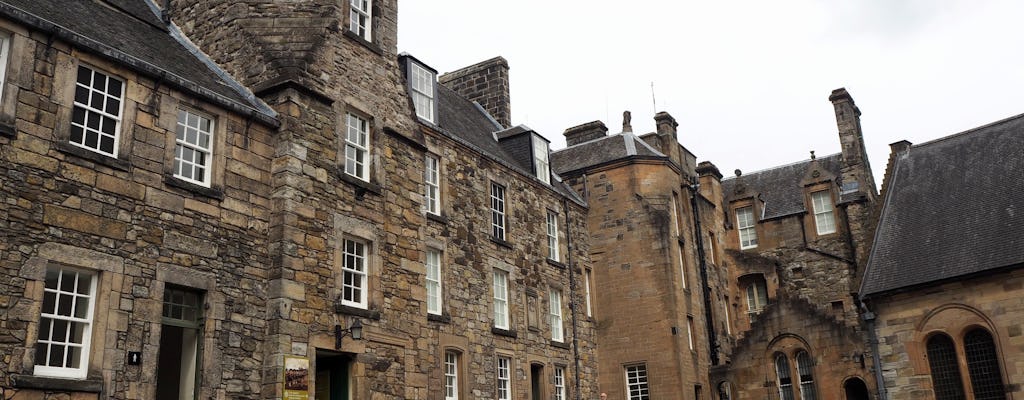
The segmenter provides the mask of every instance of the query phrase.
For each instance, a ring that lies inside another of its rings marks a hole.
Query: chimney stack
[[[566,139],[567,146],[571,146],[603,137],[607,135],[608,129],[601,121],[593,121],[566,129],[563,134]]]
[[[856,182],[858,188],[863,194],[875,196],[875,186],[864,143],[860,119],[861,113],[851,96],[844,87],[832,91],[829,100],[833,103],[841,147],[842,159],[841,173],[843,185],[850,185]]]
[[[509,79],[509,68],[507,60],[499,56],[455,71],[440,75],[437,79],[439,83],[471,101],[479,103],[503,128],[511,127],[511,113]]]

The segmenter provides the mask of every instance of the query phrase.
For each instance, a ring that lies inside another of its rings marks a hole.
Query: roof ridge
[[[914,144],[910,147],[915,148],[930,145],[965,136],[972,133],[998,125],[1013,121],[1019,119],[1024,119],[1024,113],[1022,113],[983,125],[935,139],[929,140],[918,144]]]
[[[788,167],[794,166],[816,160],[820,159],[824,159],[841,155],[841,153],[834,153],[823,156],[814,158],[815,159],[806,159],[785,164],[770,167],[743,174],[740,176],[748,176],[765,172],[783,168]],[[737,179],[733,176],[732,177],[728,177],[721,179],[724,181]]]

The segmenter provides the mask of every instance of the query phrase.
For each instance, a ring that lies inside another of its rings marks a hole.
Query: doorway
[[[317,349],[316,353],[315,389],[314,400],[352,400],[352,386],[351,371],[353,356],[349,353],[343,353]]]
[[[531,396],[530,397],[531,400],[543,400],[543,382],[544,376],[543,369],[543,365],[539,364],[531,364],[530,369]]]
[[[847,380],[844,385],[845,395],[846,400],[869,400],[870,396],[867,387],[863,380],[855,377]]]

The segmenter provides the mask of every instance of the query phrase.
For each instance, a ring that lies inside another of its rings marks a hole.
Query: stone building
[[[1024,114],[917,145],[904,141],[893,143],[882,192],[884,204],[860,293],[865,306],[865,316],[877,341],[877,379],[884,384],[879,399],[1021,399],[1021,378],[1024,374],[1022,323],[1024,316],[1024,232],[1024,213],[1019,212],[1024,199]]]

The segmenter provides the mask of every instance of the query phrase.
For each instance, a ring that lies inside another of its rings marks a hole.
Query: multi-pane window
[[[0,32],[0,98],[2,98],[7,74],[7,66],[10,58],[9,54],[10,48],[11,35],[4,32]]]
[[[70,143],[112,157],[117,157],[120,125],[122,117],[122,106],[124,95],[124,83],[118,79],[85,66],[78,66],[74,103],[71,122]]]
[[[822,191],[812,192],[811,197],[816,226],[816,230],[818,235],[828,234],[836,232],[836,226],[831,196],[829,191],[823,189]]]
[[[196,399],[196,385],[200,364],[199,344],[202,339],[200,328],[202,319],[202,295],[196,291],[169,286],[164,289],[162,320],[160,340],[160,348],[156,369],[162,372],[157,376],[157,395],[155,400]]]
[[[511,376],[510,374],[511,358],[499,356],[497,359],[496,373],[497,383],[497,400],[511,400],[512,396],[511,389]]]
[[[566,394],[565,371],[565,367],[556,366],[554,370],[554,400],[566,400],[567,398]]]
[[[349,239],[344,239],[343,244],[343,263],[342,304],[362,308],[367,308],[367,244],[360,241]]]
[[[646,366],[647,365],[642,364],[638,365],[625,366],[628,400],[650,400],[648,381],[648,376]]]
[[[741,249],[748,249],[757,247],[758,243],[752,206],[736,209],[737,227],[739,233],[740,245]]]
[[[498,239],[505,240],[506,234],[505,198],[505,188],[497,183],[491,182],[491,205],[492,227],[492,236]]]
[[[586,313],[588,317],[592,316],[591,291],[591,282],[592,276],[591,270],[587,269],[584,272],[584,289],[585,297]]]
[[[550,211],[547,214],[547,221],[546,228],[547,226],[548,249],[548,258],[554,261],[560,261],[559,250],[558,214]]]
[[[372,15],[372,0],[350,0],[350,21],[349,30],[367,41],[371,41]]]
[[[500,270],[495,270],[493,273],[493,304],[494,308],[493,312],[494,326],[500,329],[509,329],[509,314],[508,291],[508,273]]]
[[[561,291],[552,288],[549,292],[549,309],[551,332],[551,340],[558,342],[563,342],[564,336],[562,310]]]
[[[187,110],[179,110],[177,119],[176,132],[176,142],[174,162],[174,176],[190,182],[209,187],[210,182],[212,151],[213,121],[209,118]]]
[[[780,400],[794,400],[794,391],[793,391],[791,375],[788,359],[784,354],[776,354],[775,363]]]
[[[414,107],[417,116],[430,122],[435,122],[434,109],[434,85],[435,79],[433,73],[422,66],[414,62],[410,62],[410,80]]]
[[[926,346],[927,358],[929,363],[933,385],[933,390],[936,400],[960,400],[965,398],[954,342],[949,336],[938,334],[931,337],[927,342]]]
[[[682,244],[678,244],[678,256],[680,268],[681,280],[682,288],[686,289],[688,286],[687,274],[685,261]]]
[[[534,165],[536,177],[545,183],[550,183],[550,179],[548,147],[548,143],[542,139],[534,135],[533,140]]]
[[[692,316],[687,316],[687,322],[688,344],[690,350],[695,350],[694,329],[694,320]]]
[[[967,361],[968,375],[970,379],[975,400],[988,400],[1005,399],[1005,392],[995,344],[991,334],[984,329],[976,328],[964,335],[964,353]]]
[[[96,287],[96,276],[92,273],[70,268],[53,266],[46,269],[44,293],[39,325],[38,340],[36,346],[34,374],[39,375],[74,378],[86,378]]]
[[[369,181],[369,121],[352,113],[346,113],[345,159],[345,173],[365,181]]]
[[[444,368],[444,376],[445,380],[444,384],[445,390],[445,400],[459,400],[458,379],[458,353],[451,351],[445,351]]]
[[[813,364],[809,354],[805,351],[801,351],[796,355],[797,369],[799,379],[801,399],[804,400],[816,400],[816,390],[813,377]]]
[[[427,305],[428,313],[433,314],[442,314],[442,293],[441,270],[441,252],[434,249],[428,249],[426,253],[426,279]]]
[[[440,173],[439,164],[439,158],[428,154],[425,159],[424,179],[425,183],[425,204],[427,212],[436,215],[440,215],[440,184],[439,177]]]
[[[761,312],[768,302],[766,282],[761,277],[753,280],[747,285],[746,290],[748,309],[748,314],[755,314]]]

